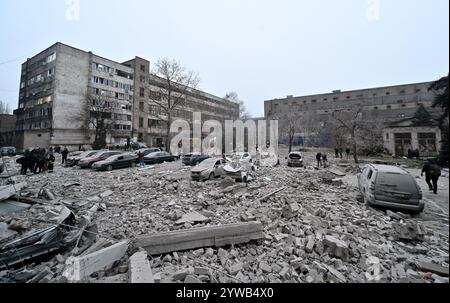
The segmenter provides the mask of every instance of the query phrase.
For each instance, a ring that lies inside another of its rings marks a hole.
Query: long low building
[[[422,82],[418,83],[345,91],[336,90],[330,93],[295,97],[290,95],[285,98],[265,101],[264,107],[266,120],[276,119],[280,120],[280,128],[283,127],[283,121],[294,118],[299,121],[307,121],[314,124],[314,129],[324,128],[333,121],[332,114],[334,110],[361,108],[365,119],[373,119],[382,123],[385,128],[383,132],[385,148],[394,155],[401,156],[407,155],[408,149],[421,149],[428,155],[436,155],[440,147],[440,130],[436,127],[430,127],[419,130],[411,128],[396,128],[392,125],[400,121],[411,120],[418,109],[422,106],[432,115],[436,116],[440,114],[440,109],[432,107],[436,94],[428,89],[433,82]],[[305,143],[309,134],[299,133],[294,141],[298,143]],[[326,136],[321,139],[321,145],[329,145],[334,144],[332,136]],[[410,140],[402,140],[402,138],[410,138]]]
[[[158,81],[151,81],[159,77],[150,73],[150,61],[137,57],[124,63],[120,63],[61,43],[56,43],[40,53],[27,60],[22,66],[18,107],[14,113],[17,117],[14,144],[20,150],[34,147],[67,146],[73,148],[82,145],[91,145],[94,140],[92,112],[104,111],[110,127],[107,136],[107,145],[124,145],[136,140],[151,146],[160,145],[164,142],[165,134],[162,130],[164,122],[151,113],[156,110],[152,99],[155,95],[150,90],[151,86],[158,85]],[[178,111],[176,118],[192,117],[192,112],[202,112],[206,119],[239,119],[239,105],[198,90],[190,90],[186,105]]]

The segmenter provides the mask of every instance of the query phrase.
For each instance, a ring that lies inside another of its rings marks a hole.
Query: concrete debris
[[[305,169],[287,169],[284,158],[269,157],[267,168],[256,161],[245,172],[252,176],[252,183],[243,183],[232,176],[200,183],[190,181],[190,172],[178,162],[159,164],[141,169],[132,168],[102,173],[56,165],[53,174],[19,176],[0,180],[0,265],[0,282],[41,283],[85,282],[90,283],[184,283],[316,283],[405,282],[448,283],[448,215],[434,209],[434,204],[428,204],[420,216],[369,207],[357,201],[357,166],[331,157],[328,170],[312,168],[316,153],[304,152]],[[21,171],[13,166],[9,172]]]
[[[152,271],[150,267],[150,264],[148,260],[148,254],[144,251],[136,253],[130,257],[130,283],[155,283]]]

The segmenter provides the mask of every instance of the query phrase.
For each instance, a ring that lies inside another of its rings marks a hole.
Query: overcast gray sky
[[[302,95],[328,92],[337,89],[353,89],[433,80],[448,74],[449,58],[449,0],[280,0],[276,1],[258,0],[167,0],[163,1],[135,0],[79,0],[79,13],[76,9],[76,0],[0,0],[0,100],[7,101],[13,108],[17,108],[20,66],[25,60],[58,41],[122,62],[137,55],[153,61],[161,57],[175,58],[201,75],[201,89],[221,97],[229,91],[236,91],[254,116],[263,116],[263,100],[290,95]]]

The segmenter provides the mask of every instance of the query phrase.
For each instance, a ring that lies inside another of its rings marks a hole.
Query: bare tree
[[[161,82],[158,86],[159,94],[162,98],[159,100],[151,100],[160,110],[158,115],[157,113],[158,118],[166,123],[166,138],[165,146],[167,151],[169,151],[171,138],[170,127],[177,110],[185,106],[188,97],[188,93],[196,88],[200,81],[197,73],[187,70],[180,62],[166,58],[162,58],[157,61],[155,65],[154,73],[159,77]]]
[[[100,97],[93,96],[89,94],[86,97],[86,101],[78,113],[71,116],[71,122],[81,123],[81,128],[87,140],[91,140],[91,135],[94,134],[94,140],[91,147],[95,150],[102,149],[107,147],[107,136],[111,134],[115,123],[112,102]]]
[[[240,119],[245,120],[251,118],[251,114],[248,111],[243,100],[241,100],[236,92],[233,91],[228,93],[224,96],[224,99],[239,104],[240,118]]]
[[[358,152],[357,135],[358,130],[362,127],[362,113],[363,107],[358,107],[355,109],[337,109],[332,112],[332,116],[337,123],[337,131],[345,130],[349,137],[353,152],[353,156],[355,163],[359,163],[357,152]]]
[[[4,102],[0,100],[0,114],[9,114],[11,113],[11,109],[8,103]]]

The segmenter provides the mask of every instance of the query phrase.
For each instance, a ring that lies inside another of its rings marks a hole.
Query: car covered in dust
[[[224,175],[224,166],[227,162],[221,158],[210,158],[203,161],[191,169],[191,176],[192,180],[197,181],[208,180],[212,180],[215,178],[220,177]]]

